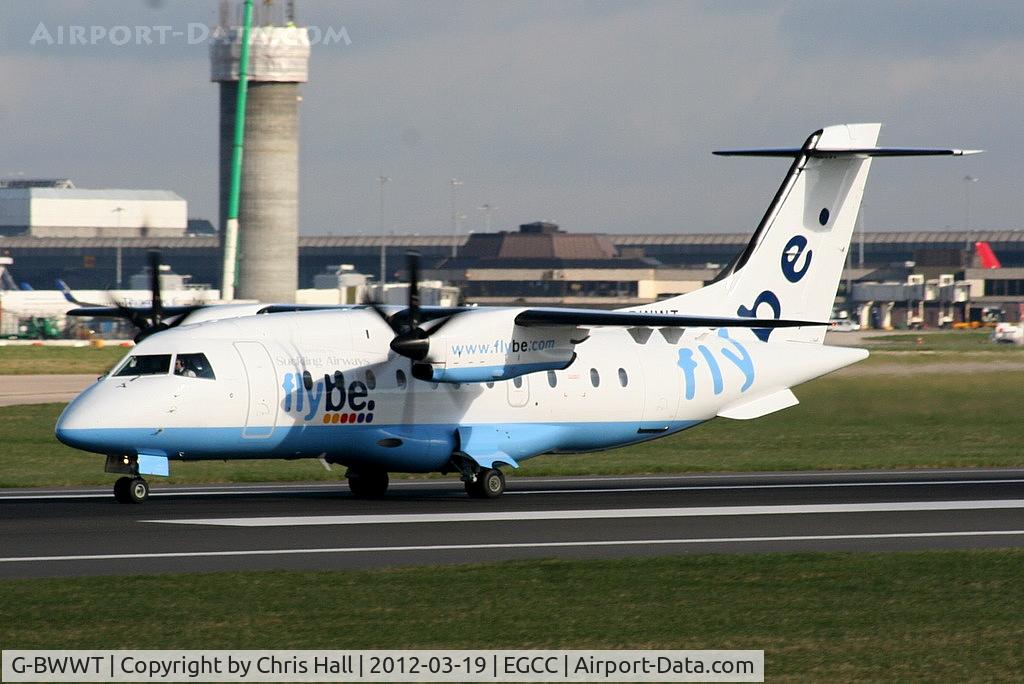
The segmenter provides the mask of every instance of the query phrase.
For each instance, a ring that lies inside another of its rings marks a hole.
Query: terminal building
[[[382,251],[389,284],[405,280],[405,252],[412,250],[421,254],[424,277],[447,281],[461,288],[464,301],[485,304],[539,304],[606,307],[626,306],[696,289],[708,281],[749,242],[750,233],[636,234],[592,234],[563,231],[553,224],[532,223],[515,230],[465,236],[437,235],[323,235],[298,237],[298,288],[313,288],[316,276],[331,272],[340,264],[350,264],[354,271],[379,278]],[[850,249],[850,264],[841,281],[837,308],[876,326],[932,325],[997,317],[1017,321],[1024,298],[1024,230],[991,231],[868,232],[856,235]],[[77,289],[103,289],[115,286],[116,252],[122,250],[124,273],[140,272],[146,265],[146,251],[155,249],[177,273],[191,274],[193,284],[219,288],[221,264],[218,237],[209,235],[209,222],[191,221],[205,227],[206,234],[186,228],[177,236],[141,236],[118,238],[102,236],[46,237],[24,233],[0,237],[0,256],[14,257],[14,277],[37,288],[51,288],[58,276]],[[973,245],[987,241],[1003,266],[998,269],[980,269]]]

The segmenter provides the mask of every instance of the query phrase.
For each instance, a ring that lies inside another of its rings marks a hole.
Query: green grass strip
[[[782,554],[739,556],[701,556],[590,561],[525,561],[494,564],[351,572],[263,572],[0,581],[0,641],[4,648],[247,648],[251,649],[410,648],[566,648],[765,649],[767,678],[774,681],[1018,680],[1024,639],[1024,584],[1019,580],[1024,550],[863,554]]]

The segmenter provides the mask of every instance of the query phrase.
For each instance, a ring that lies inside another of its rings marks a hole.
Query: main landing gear
[[[476,474],[474,479],[465,481],[465,489],[470,498],[487,499],[494,499],[500,497],[505,490],[505,478],[501,470],[493,468],[482,468]]]
[[[139,476],[129,477],[120,477],[115,483],[114,488],[114,498],[120,503],[142,503],[149,497],[149,486],[146,480]]]
[[[387,471],[369,470],[356,471],[350,468],[346,474],[350,490],[354,497],[366,499],[383,497],[386,493],[389,485],[389,479]]]

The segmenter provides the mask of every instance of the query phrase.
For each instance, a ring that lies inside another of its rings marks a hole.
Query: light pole
[[[965,247],[969,255],[972,247],[970,236],[971,227],[970,214],[970,189],[973,184],[978,182],[979,178],[969,175],[963,176],[964,190],[964,217]]]
[[[379,300],[384,301],[385,296],[386,274],[386,243],[384,225],[384,215],[385,187],[386,183],[390,182],[391,178],[382,174],[377,179],[379,186],[379,234],[381,239],[380,256],[380,289]]]
[[[122,283],[122,256],[121,233],[121,214],[126,210],[122,207],[118,206],[111,211],[116,214],[116,233],[115,237],[116,243],[116,277],[117,289],[121,289]]]
[[[493,211],[499,208],[487,203],[479,206],[478,210],[484,212],[485,226],[485,232],[489,233],[491,231],[492,215]]]
[[[449,181],[451,188],[450,202],[451,206],[451,225],[453,240],[451,250],[451,257],[454,258],[457,256],[457,238],[458,226],[457,197],[457,189],[465,183],[455,178],[453,178]]]

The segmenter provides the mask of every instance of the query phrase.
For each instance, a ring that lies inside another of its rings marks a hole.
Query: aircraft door
[[[516,376],[510,380],[506,381],[508,395],[508,401],[511,407],[525,407],[529,400],[529,376]]]
[[[671,363],[672,358],[664,354],[652,353],[639,353],[639,358],[643,372],[644,402],[643,419],[645,423],[655,422],[659,425],[647,427],[668,427],[669,422],[675,419],[682,388],[680,382],[681,372]]]
[[[278,386],[274,365],[267,350],[260,342],[249,341],[233,343],[241,358],[246,372],[249,394],[246,422],[242,435],[245,438],[269,438],[274,432],[279,407]]]

